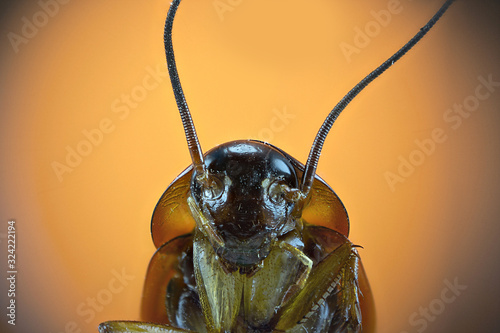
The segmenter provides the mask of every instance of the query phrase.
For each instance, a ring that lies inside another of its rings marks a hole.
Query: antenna
[[[172,42],[172,31],[173,23],[176,12],[181,0],[174,0],[172,3],[167,15],[164,31],[164,40],[166,57],[170,79],[179,111],[182,121],[189,150],[192,160],[194,169],[197,174],[203,177],[205,174],[204,170],[203,155],[196,131],[184,94],[179,78],[175,60]]]
[[[301,191],[306,198],[309,193],[313,183],[318,162],[324,142],[334,122],[340,114],[346,107],[364,88],[401,58],[415,45],[419,42],[443,15],[454,0],[448,0],[429,21],[415,36],[398,51],[381,65],[373,71],[357,84],[354,88],[350,90],[332,110],[322,125],[316,136],[310,151],[302,179]]]

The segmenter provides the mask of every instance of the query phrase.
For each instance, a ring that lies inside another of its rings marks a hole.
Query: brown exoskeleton
[[[441,17],[453,1],[448,0],[426,25],[402,48],[353,88],[337,105],[327,117],[315,139],[305,166],[282,150],[268,143],[251,140],[234,141],[220,145],[203,155],[177,73],[172,44],[172,25],[180,0],[174,0],[168,14],[165,27],[165,45],[170,78],[183,123],[193,163],[167,188],[156,206],[152,220],[153,241],[157,249],[148,268],[142,303],[142,316],[145,322],[117,321],[100,324],[100,332],[363,332],[373,332],[375,328],[374,306],[371,292],[355,246],[348,239],[349,224],[346,210],[336,194],[315,172],[322,147],[328,133],[339,114],[362,89],[398,60],[418,42]],[[185,226],[191,227],[187,234],[180,235]],[[173,231],[180,236],[170,240]]]

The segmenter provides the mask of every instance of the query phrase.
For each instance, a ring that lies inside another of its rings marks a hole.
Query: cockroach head
[[[240,140],[220,145],[207,153],[204,159],[204,171],[208,176],[208,183],[200,178],[198,173],[194,172],[191,184],[191,195],[196,205],[193,214],[202,215],[197,217],[200,230],[210,239],[219,238],[223,243],[212,242],[217,254],[226,261],[237,266],[254,266],[267,257],[272,243],[280,236],[294,229],[296,221],[293,215],[298,199],[298,178],[294,167],[289,159],[273,146],[256,141]]]

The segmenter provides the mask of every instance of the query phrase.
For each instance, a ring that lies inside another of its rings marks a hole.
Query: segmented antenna
[[[193,166],[198,175],[204,175],[203,154],[198,139],[196,131],[181,85],[178,75],[172,43],[172,30],[173,22],[176,12],[181,0],[174,0],[172,3],[167,15],[164,31],[164,40],[167,63],[172,86],[177,104],[181,117],[189,150],[192,158]]]
[[[448,8],[455,0],[447,0],[444,4],[430,20],[411,40],[392,56],[358,83],[353,89],[346,94],[330,113],[322,125],[316,136],[310,151],[302,179],[301,192],[307,197],[311,188],[313,183],[318,162],[324,142],[334,122],[347,105],[370,83],[376,78],[384,72],[403,56],[416,44],[420,41],[441,17],[445,13]]]

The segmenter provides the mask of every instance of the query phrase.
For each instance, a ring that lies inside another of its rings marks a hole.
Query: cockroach
[[[147,272],[141,310],[144,322],[112,321],[100,324],[99,332],[371,332],[375,331],[375,322],[373,297],[355,245],[348,240],[349,222],[344,205],[328,184],[315,174],[323,144],[335,120],[353,98],[417,44],[443,15],[453,1],[448,0],[413,38],[386,61],[357,84],[330,112],[316,136],[305,166],[284,151],[268,143],[254,140],[241,140],[224,143],[203,154],[178,76],[172,44],[172,25],[180,0],[173,0],[167,16],[164,33],[167,63],[174,93],[185,131],[192,164],[173,181],[160,198],[152,217],[152,237],[157,250],[152,258]],[[169,239],[173,231],[192,225],[192,232]]]

